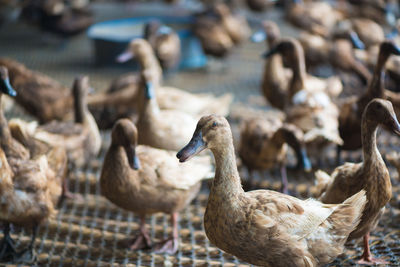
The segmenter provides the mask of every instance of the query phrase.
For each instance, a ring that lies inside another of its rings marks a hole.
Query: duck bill
[[[130,60],[134,57],[134,55],[130,50],[126,50],[126,51],[122,53],[118,56],[117,55],[116,61],[119,63],[124,63]]]
[[[393,54],[396,55],[400,55],[400,47],[397,45],[393,43]]]
[[[263,54],[262,55],[263,58],[268,58],[273,55],[277,53],[277,49],[275,48],[272,49],[268,51]]]
[[[353,42],[354,47],[357,47],[355,48],[363,50],[365,49],[365,45],[364,44],[360,39],[358,35],[355,31],[351,31],[350,33],[350,37],[352,44]]]
[[[395,118],[393,118],[393,121],[391,126],[392,130],[396,135],[400,136],[400,125],[397,119]]]
[[[177,153],[177,155],[176,155],[180,162],[183,162],[187,161],[195,155],[199,153],[205,149],[206,148],[206,144],[203,140],[201,130],[197,133],[195,132],[192,138],[188,144]]]
[[[397,28],[395,28],[385,37],[390,40],[391,40],[395,38],[398,34],[398,32]]]
[[[147,99],[151,99],[154,98],[155,93],[154,90],[154,84],[151,82],[146,82],[145,85],[145,95]]]
[[[165,25],[162,25],[162,27],[161,25],[157,31],[157,33],[163,35],[167,35],[172,33],[172,29],[169,27]]]
[[[127,146],[129,147],[125,147],[126,152],[129,165],[133,170],[138,170],[140,167],[140,161],[136,154],[134,146]]]
[[[256,32],[251,36],[250,40],[255,43],[259,43],[265,41],[267,37],[267,35],[264,30],[260,30]]]
[[[298,167],[299,169],[303,169],[304,171],[309,172],[312,170],[312,166],[310,161],[307,155],[306,150],[305,148],[301,148],[301,149],[298,153],[297,159],[298,157]]]
[[[8,76],[7,78],[3,79],[2,82],[1,88],[1,92],[10,96],[14,97],[18,94],[17,93],[13,88],[10,83]]]

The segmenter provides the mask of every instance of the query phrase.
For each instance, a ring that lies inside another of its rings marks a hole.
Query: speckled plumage
[[[341,253],[348,235],[357,225],[361,216],[366,200],[364,190],[339,205],[326,205],[311,199],[303,201],[290,196],[269,190],[243,191],[236,165],[231,131],[228,123],[225,118],[211,115],[200,119],[192,139],[187,146],[180,151],[177,156],[183,162],[189,159],[204,148],[208,148],[213,152],[216,163],[216,170],[204,218],[204,225],[207,236],[213,244],[249,263],[264,266],[316,266],[328,263]]]
[[[137,146],[137,133],[136,128],[128,119],[121,119],[115,124],[112,134],[112,143],[107,152],[104,161],[100,179],[101,193],[108,199],[115,204],[121,207],[137,214],[142,218],[147,215],[158,212],[163,212],[169,214],[178,213],[192,201],[199,191],[202,179],[209,178],[212,170],[211,159],[209,156],[204,156],[193,162],[193,164],[186,166],[179,164],[175,157],[175,152],[163,150],[141,145]],[[131,162],[133,156],[137,157],[140,163],[139,170],[132,169]]]
[[[342,150],[353,150],[361,148],[361,120],[363,112],[368,103],[375,98],[386,98],[390,100],[395,100],[397,94],[393,93],[389,93],[386,97],[386,92],[383,86],[384,79],[384,66],[391,54],[395,53],[400,53],[400,50],[396,52],[396,48],[391,42],[387,41],[381,44],[378,59],[374,69],[374,73],[372,78],[369,83],[367,91],[359,97],[352,97],[347,99],[341,106],[339,117],[339,129],[340,135],[343,140]],[[394,101],[397,105],[395,106],[400,106],[400,101]],[[389,96],[393,96],[393,99]]]
[[[100,93],[92,96],[88,96],[88,104],[91,109],[96,111],[96,119],[100,125],[106,128],[111,127],[117,119],[124,117],[132,117],[137,116],[138,111],[142,85],[141,73],[145,72],[147,75],[152,77],[152,81],[156,90],[156,97],[160,110],[179,110],[197,117],[203,116],[206,112],[210,112],[221,115],[227,115],[233,98],[232,94],[225,94],[219,97],[209,94],[193,94],[178,88],[167,86],[161,86],[162,72],[153,50],[149,43],[142,39],[136,39],[130,44],[130,48],[135,56],[138,60],[141,67],[141,71],[137,73],[121,76],[120,79],[115,80],[108,90],[104,93]],[[107,116],[102,116],[102,111]]]
[[[315,77],[307,74],[305,69],[304,52],[299,42],[292,38],[282,38],[268,54],[269,56],[279,53],[286,59],[293,73],[288,85],[288,91],[285,110],[287,117],[287,122],[292,123],[304,131],[304,138],[307,145],[307,150],[313,155],[320,152],[322,148],[332,143],[341,145],[342,141],[337,128],[339,111],[330,98],[340,93],[342,85],[336,77],[332,77],[326,80]]]
[[[3,65],[9,69],[10,81],[13,86],[18,93],[15,99],[27,111],[38,119],[42,123],[48,122],[55,119],[58,120],[64,119],[71,109],[73,105],[73,100],[68,89],[53,79],[41,73],[31,71],[22,64],[11,59],[1,58],[0,61],[0,65]]]
[[[101,139],[99,131],[94,119],[86,107],[86,95],[89,88],[88,77],[82,77],[77,79],[74,87],[74,91],[78,91],[75,97],[75,110],[76,118],[75,122],[67,122],[53,121],[47,124],[39,126],[35,122],[29,123],[19,120],[11,120],[10,125],[14,129],[15,138],[20,137],[19,141],[29,146],[29,142],[32,149],[44,150],[43,146],[57,147],[61,147],[65,149],[67,153],[69,162],[77,166],[83,166],[90,158],[98,153],[101,147]],[[29,141],[30,139],[35,139],[35,141]]]
[[[358,238],[364,236],[373,230],[382,214],[385,206],[391,198],[392,192],[392,188],[388,170],[378,150],[376,143],[376,134],[378,125],[382,125],[400,135],[400,126],[394,113],[392,104],[388,101],[380,99],[373,99],[367,106],[364,112],[361,125],[363,154],[363,162],[355,164],[353,163],[347,163],[335,169],[331,176],[325,174],[321,172],[317,173],[321,184],[318,185],[323,193],[320,198],[323,203],[333,204],[340,203],[345,199],[362,189],[366,190],[366,195],[368,200],[360,223],[356,229],[350,234],[349,239]]]

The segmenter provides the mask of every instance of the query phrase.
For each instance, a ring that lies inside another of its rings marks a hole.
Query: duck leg
[[[30,242],[27,248],[16,254],[15,255],[14,263],[21,263],[30,265],[36,262],[36,254],[34,250],[34,244],[38,231],[38,225],[36,224],[34,224],[32,228],[32,237]]]
[[[171,214],[172,236],[171,237],[157,244],[154,251],[157,253],[166,253],[171,255],[176,253],[178,249],[179,242],[178,231],[178,216],[179,216],[177,212]]]
[[[16,253],[15,247],[14,246],[14,242],[10,235],[10,224],[5,222],[3,231],[4,235],[3,239],[0,244],[0,261],[3,262],[7,262],[11,260]]]
[[[73,199],[82,202],[84,201],[83,197],[81,195],[72,193],[69,189],[69,185],[68,178],[64,178],[62,182],[62,192],[58,205],[59,206],[62,204],[65,199]]]
[[[336,150],[336,162],[337,166],[341,165],[342,163],[342,147],[339,145],[337,145]]]
[[[289,193],[288,190],[288,183],[286,167],[283,163],[280,167],[281,176],[281,180],[282,184],[281,190],[284,194],[288,194]]]
[[[370,234],[368,233],[363,237],[364,247],[364,251],[362,255],[360,260],[357,262],[358,264],[367,265],[386,264],[388,264],[390,263],[382,259],[376,258],[374,258],[370,251],[369,242],[369,238]]]
[[[144,215],[140,217],[140,227],[138,236],[134,239],[133,240],[131,246],[130,244],[130,249],[133,250],[138,250],[143,249],[150,248],[152,244],[151,245],[151,240],[147,229],[145,225],[145,217]]]

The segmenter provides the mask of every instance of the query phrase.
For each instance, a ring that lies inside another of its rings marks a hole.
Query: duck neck
[[[292,68],[293,74],[292,79],[290,83],[290,89],[289,93],[290,95],[290,99],[298,92],[304,88],[304,83],[306,76],[306,70],[303,52],[302,51],[298,51],[293,55],[291,70]]]
[[[150,117],[157,116],[157,115],[160,111],[156,98],[154,97],[150,99],[147,99],[145,96],[142,103],[142,104],[140,108],[139,117],[140,120],[145,120]]]
[[[284,77],[285,72],[282,60],[282,58],[280,55],[276,54],[277,55],[273,55],[268,59],[267,60],[265,70],[265,76],[266,74],[269,78],[267,79],[273,80],[278,79],[279,81],[279,77]]]
[[[375,166],[377,162],[379,162],[383,161],[381,155],[378,150],[376,142],[376,136],[378,125],[376,122],[369,121],[363,117],[362,122],[361,128],[362,136],[362,144],[363,152],[364,166]]]
[[[89,112],[86,103],[86,97],[83,93],[82,90],[76,90],[74,93],[74,108],[75,122],[77,123],[81,123],[83,124],[85,122],[87,113]]]
[[[212,192],[218,192],[218,196],[222,194],[226,197],[230,198],[238,195],[244,192],[241,183],[239,175],[237,168],[235,155],[234,151],[233,144],[231,144],[226,146],[222,146],[217,149],[212,149],[215,159],[216,163],[216,167],[215,176],[212,187]]]
[[[387,60],[389,56],[384,53],[381,52],[378,57],[378,60],[374,69],[373,77],[372,78],[367,94],[374,98],[382,98],[383,94],[384,84],[383,85],[384,79],[384,67]]]
[[[141,69],[141,71],[152,70],[156,72],[161,76],[162,72],[160,64],[154,53],[150,54],[151,53],[138,57],[138,61]]]

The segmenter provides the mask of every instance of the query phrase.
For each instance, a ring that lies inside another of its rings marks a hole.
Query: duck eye
[[[217,127],[217,122],[213,122],[212,127],[213,128]]]

